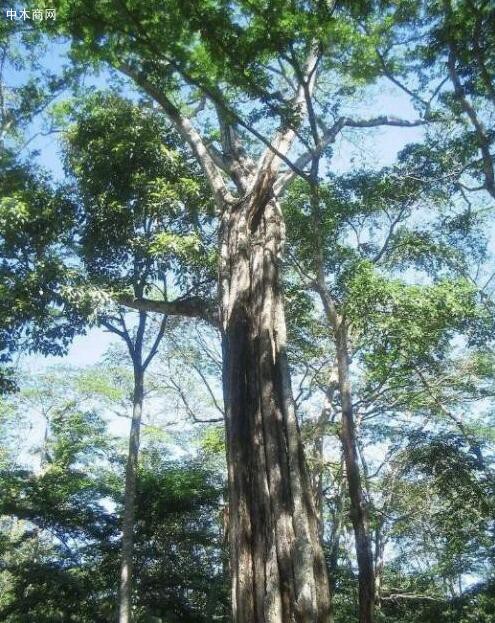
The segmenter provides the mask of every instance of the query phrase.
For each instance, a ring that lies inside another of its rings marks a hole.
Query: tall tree
[[[322,153],[346,127],[415,126],[422,120],[401,120],[381,114],[371,119],[353,118],[340,111],[344,103],[339,87],[331,87],[333,71],[342,76],[349,60],[354,61],[352,73],[366,80],[377,74],[369,62],[361,72],[354,60],[368,55],[369,45],[349,7],[317,2],[187,2],[93,2],[61,0],[55,3],[58,17],[53,30],[72,36],[74,58],[107,62],[148,95],[170,120],[201,166],[211,185],[221,223],[218,243],[219,317],[223,335],[224,375],[230,491],[230,533],[233,611],[236,623],[259,621],[329,621],[328,582],[292,396],[287,358],[286,330],[279,271],[285,232],[278,199],[293,175],[305,176],[311,152]],[[213,122],[215,133],[207,132]]]

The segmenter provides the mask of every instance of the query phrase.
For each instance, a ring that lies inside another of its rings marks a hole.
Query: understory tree
[[[171,291],[185,291],[189,288],[205,288],[209,277],[207,251],[202,245],[201,232],[208,218],[209,197],[204,191],[201,172],[189,164],[177,144],[177,137],[153,111],[143,112],[137,105],[110,94],[97,94],[82,103],[66,133],[66,169],[74,179],[79,206],[77,253],[83,269],[79,278],[75,277],[71,293],[76,305],[96,316],[95,322],[123,340],[132,364],[133,373],[132,408],[122,524],[122,547],[119,621],[126,623],[131,619],[133,558],[140,433],[146,391],[145,373],[154,360],[166,334],[168,315],[157,318],[143,310],[133,314],[120,305],[104,305],[95,310],[94,294],[100,292],[102,297],[124,293],[136,300],[147,295],[159,301],[167,301]]]
[[[0,505],[1,524],[0,557],[0,618],[9,623],[34,620],[42,622],[75,620],[88,623],[113,620],[118,617],[118,573],[121,558],[119,534],[120,513],[125,501],[123,476],[127,459],[125,446],[107,430],[106,422],[108,409],[123,408],[129,384],[120,377],[130,368],[117,369],[104,363],[93,368],[75,370],[59,368],[20,381],[21,389],[17,395],[2,399],[1,413],[9,412],[12,420],[9,431],[20,435],[19,445],[4,444],[13,453],[1,464],[0,479],[2,490]],[[135,621],[148,621],[152,618],[195,623],[227,620],[227,587],[222,566],[223,548],[219,507],[223,486],[219,472],[204,465],[203,458],[192,453],[178,460],[169,459],[176,442],[171,438],[165,441],[146,434],[137,476],[134,551],[135,575],[140,588],[132,602]],[[39,418],[48,425],[39,447],[29,447],[25,432]]]

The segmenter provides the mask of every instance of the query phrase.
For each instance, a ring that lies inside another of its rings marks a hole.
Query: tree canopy
[[[495,7],[485,0],[372,0],[347,2],[311,0],[39,0],[41,19],[3,12],[0,21],[0,430],[0,616],[6,622],[63,621],[289,623],[489,623],[494,617],[494,275]],[[49,367],[53,357],[67,359],[56,368]]]

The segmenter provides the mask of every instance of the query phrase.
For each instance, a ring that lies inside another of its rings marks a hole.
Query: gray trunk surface
[[[330,619],[329,588],[312,491],[306,467],[292,396],[287,358],[285,317],[279,281],[279,265],[283,239],[283,223],[279,207],[273,199],[259,200],[257,205],[240,204],[225,213],[221,235],[220,284],[224,364],[224,383],[229,491],[229,532],[233,617],[234,623],[328,623]]]

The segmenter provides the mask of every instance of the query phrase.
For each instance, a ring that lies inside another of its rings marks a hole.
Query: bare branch
[[[275,175],[281,162],[287,163],[292,173],[304,178],[305,174],[300,166],[287,158],[287,154],[293,142],[297,132],[291,127],[284,126],[279,129],[271,143],[271,147],[267,149],[259,161],[255,178],[254,177],[253,188],[262,183],[266,178],[270,178]],[[301,112],[305,105],[307,94],[311,95],[314,90],[316,69],[319,61],[319,55],[315,47],[316,46],[312,46],[307,58],[304,69],[302,73],[302,77],[299,81],[298,89],[291,105],[296,112]]]
[[[217,411],[223,416],[225,415],[224,411],[218,402],[212,389],[205,375],[202,371],[200,367],[193,363],[192,366],[202,380],[208,392]]]
[[[127,330],[121,330],[116,327],[111,323],[105,320],[100,320],[100,324],[108,331],[117,335],[124,340],[132,357],[134,353],[134,345]]]
[[[195,423],[212,423],[223,422],[225,418],[219,418],[201,419],[196,416],[194,410],[190,405],[186,395],[184,391],[176,381],[171,377],[170,382],[179,395],[183,403],[187,413]]]
[[[166,324],[167,324],[168,316],[165,314],[161,321],[160,326],[154,341],[146,358],[143,364],[143,370],[145,370],[151,362],[155,356],[157,352],[162,339],[165,332]]]
[[[143,298],[137,298],[127,295],[121,295],[118,300],[119,304],[141,311],[145,311],[174,316],[179,316],[193,318],[199,318],[206,321],[215,326],[219,325],[214,302],[196,297],[185,298],[172,301],[162,301]]]
[[[392,72],[388,68],[385,56],[384,56],[377,47],[375,50],[384,74],[387,79],[400,89],[407,94],[413,99],[418,102],[425,107],[428,108],[430,104],[431,100],[429,102],[420,97],[419,95],[410,89],[395,77]]]
[[[443,602],[444,600],[440,598],[427,595],[399,593],[396,593],[385,596],[383,596],[380,598],[384,601],[393,601],[402,599],[417,600],[425,600],[437,602]]]
[[[381,248],[377,254],[372,258],[372,263],[378,263],[381,259],[387,250],[390,242],[394,233],[396,227],[401,220],[408,207],[409,206],[405,205],[399,211],[395,219],[391,221],[390,227],[384,242]]]

